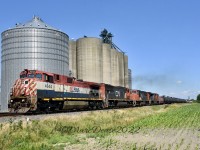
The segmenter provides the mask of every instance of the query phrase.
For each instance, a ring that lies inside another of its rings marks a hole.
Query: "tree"
[[[200,103],[200,94],[198,94],[197,97],[197,102]]]

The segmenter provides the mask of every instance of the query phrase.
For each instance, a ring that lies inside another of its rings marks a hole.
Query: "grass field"
[[[0,149],[5,150],[40,150],[81,149],[145,149],[143,148],[152,149],[198,149],[200,145],[200,104],[174,104],[172,105],[165,105],[141,107],[117,110],[97,111],[70,116],[62,115],[58,117],[47,117],[43,120],[33,120],[28,122],[22,121],[4,123],[0,124]],[[189,135],[192,142],[187,139]]]

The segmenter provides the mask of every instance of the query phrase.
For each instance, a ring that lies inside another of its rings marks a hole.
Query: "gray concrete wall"
[[[69,43],[69,69],[71,72],[71,76],[75,77],[76,79],[77,77],[77,64],[76,49],[76,41],[74,40],[70,40]]]

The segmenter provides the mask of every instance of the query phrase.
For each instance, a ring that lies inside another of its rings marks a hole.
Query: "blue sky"
[[[72,38],[76,39],[84,36],[85,35],[94,37],[98,37],[101,30],[105,28],[114,34],[113,42],[129,56],[129,68],[132,69],[133,75],[133,88],[160,93],[161,94],[186,98],[189,96],[194,99],[199,92],[200,94],[200,71],[199,67],[200,63],[199,59],[200,55],[200,1],[198,0],[143,0],[103,0],[99,1],[91,0],[73,0],[75,1],[59,0],[55,1],[51,0],[36,0],[32,1],[22,0],[17,1],[9,0],[2,0],[0,3],[0,32],[12,27],[19,22],[23,23],[31,19],[34,14],[39,16],[48,24],[68,34]]]

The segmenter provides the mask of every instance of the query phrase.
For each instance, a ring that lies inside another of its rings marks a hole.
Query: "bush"
[[[198,94],[197,97],[197,102],[200,103],[200,94]]]

